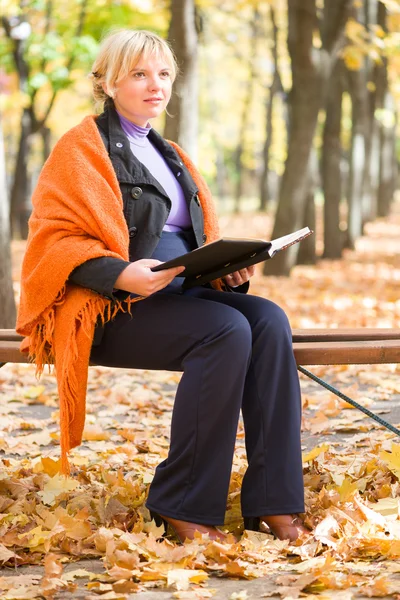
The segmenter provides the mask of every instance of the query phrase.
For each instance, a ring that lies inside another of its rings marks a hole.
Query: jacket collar
[[[110,98],[105,104],[103,113],[97,117],[96,122],[108,152],[119,182],[131,184],[143,183],[155,186],[164,196],[168,197],[164,189],[145,166],[132,154],[129,141],[122,128],[113,102]],[[182,187],[185,197],[189,201],[192,196],[197,193],[198,189],[179,156],[173,147],[155,130],[151,129],[148,136],[151,143],[160,151],[174,175],[179,177],[179,182]]]

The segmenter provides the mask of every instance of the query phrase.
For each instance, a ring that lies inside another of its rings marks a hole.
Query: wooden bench
[[[297,365],[327,365],[350,364],[369,364],[400,363],[400,329],[378,329],[361,328],[357,329],[293,329],[293,344]],[[26,363],[30,361],[19,350],[20,343],[22,338],[12,329],[0,329],[0,366],[9,363]]]
[[[295,329],[292,336],[294,352],[299,371],[350,404],[400,437],[400,429],[389,423],[304,368],[305,365],[369,364],[400,363],[400,329],[372,328],[360,328],[356,329]],[[25,363],[29,362],[26,356],[18,350],[22,339],[14,330],[0,329],[0,368],[8,363]]]

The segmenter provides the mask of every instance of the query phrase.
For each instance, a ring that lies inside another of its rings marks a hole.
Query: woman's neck
[[[117,111],[120,120],[121,126],[124,132],[130,140],[132,142],[138,145],[145,145],[148,134],[151,129],[151,127],[148,123],[146,127],[140,126],[134,123]]]

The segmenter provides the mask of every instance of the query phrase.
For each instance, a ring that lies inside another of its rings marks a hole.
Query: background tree
[[[388,214],[394,191],[396,187],[397,181],[396,132],[396,107],[392,92],[389,85],[388,60],[390,53],[384,53],[381,59],[381,64],[377,64],[376,75],[375,117],[379,120],[379,176],[377,206],[377,211],[379,216],[385,216]],[[378,9],[378,34],[388,34],[387,19],[387,7],[385,2],[379,2]]]
[[[196,18],[196,9],[194,0],[171,0],[170,8],[171,14],[168,38],[174,51],[180,70],[178,77],[175,83],[172,97],[168,107],[168,113],[166,119],[164,133],[165,137],[178,143],[191,157],[195,162],[197,158],[198,128],[198,35],[200,28],[200,19]]]
[[[343,234],[340,228],[340,211],[343,187],[342,182],[342,171],[341,166],[343,150],[341,140],[342,105],[343,89],[344,67],[342,60],[338,60],[333,70],[328,86],[325,110],[325,120],[323,130],[323,140],[321,154],[321,175],[324,198],[323,224],[324,230],[324,258],[336,259],[341,257],[344,244]]]
[[[0,305],[1,309],[0,314],[0,328],[15,328],[16,312],[12,281],[11,253],[10,248],[10,224],[9,211],[8,192],[6,182],[6,174],[1,111],[0,112]]]
[[[181,69],[164,131],[167,137],[177,140],[195,158],[199,149],[198,164],[213,190],[223,212],[237,208],[241,210],[267,210],[275,224],[272,236],[282,235],[306,224],[316,229],[320,241],[323,224],[324,258],[340,257],[345,239],[354,246],[366,222],[389,211],[397,183],[397,160],[396,143],[399,60],[398,32],[400,28],[400,0],[145,0],[122,0],[117,3],[98,3],[91,0],[7,0],[0,32],[0,59],[13,77],[15,91],[6,104],[3,123],[7,150],[6,166],[15,208],[13,224],[16,235],[23,235],[30,208],[30,189],[54,141],[91,110],[90,85],[86,78],[99,40],[110,27],[130,26],[149,29],[172,40]],[[266,264],[267,273],[288,274],[295,263],[313,263],[317,258],[315,236]],[[156,129],[163,129],[164,119],[153,122]]]
[[[246,134],[251,113],[251,107],[254,94],[255,81],[258,74],[256,70],[258,49],[258,44],[260,33],[260,15],[257,5],[253,8],[250,24],[250,44],[248,64],[248,72],[245,83],[245,92],[241,110],[239,133],[237,145],[235,153],[235,171],[236,179],[234,203],[236,213],[240,212],[240,204],[243,193],[244,182],[243,179],[243,157],[246,141]]]
[[[0,36],[0,58],[8,71],[15,74],[22,101],[20,127],[11,178],[11,219],[13,236],[25,238],[27,234],[27,220],[30,214],[31,170],[34,147],[40,141],[42,156],[35,158],[38,171],[51,150],[52,143],[49,122],[57,102],[64,92],[71,89],[87,75],[95,55],[100,38],[111,27],[124,27],[134,23],[139,27],[160,30],[160,24],[147,15],[134,8],[128,0],[117,3],[105,3],[100,5],[92,0],[47,0],[41,4],[35,0],[19,0],[19,2],[10,2],[1,19],[3,36]],[[165,20],[165,8],[161,4],[158,16]],[[90,100],[89,94],[85,101],[88,109]]]
[[[322,18],[318,19],[316,0],[288,0],[288,48],[291,60],[292,72],[292,86],[289,96],[289,136],[286,162],[280,190],[278,207],[272,236],[276,238],[292,230],[303,227],[310,182],[310,155],[319,112],[323,103],[326,85],[337,59],[339,49],[343,42],[344,29],[351,6],[351,0],[325,0]],[[287,275],[295,264],[299,247],[295,245],[286,251],[278,254],[273,260],[265,263],[264,273]],[[319,24],[320,48],[316,47],[314,39],[315,30]]]
[[[30,181],[28,169],[28,162],[33,134],[40,134],[43,142],[43,156],[45,160],[50,152],[50,135],[47,122],[59,92],[72,85],[71,70],[77,64],[90,64],[96,45],[91,36],[84,36],[83,32],[88,6],[88,0],[84,0],[77,6],[78,14],[74,16],[69,8],[70,22],[62,21],[59,12],[54,10],[54,0],[47,0],[41,21],[37,22],[34,3],[30,0],[22,0],[15,8],[15,14],[3,15],[2,22],[10,47],[15,69],[17,73],[20,91],[26,99],[22,114],[20,134],[11,190],[11,223],[13,236],[27,238],[27,223],[30,212]],[[39,99],[39,91],[45,87],[49,88],[49,95],[45,103],[42,95]]]
[[[265,211],[271,198],[270,181],[270,156],[273,137],[273,114],[276,95],[280,92],[284,93],[282,81],[280,73],[279,62],[278,34],[279,30],[276,17],[276,9],[272,4],[269,8],[272,36],[272,46],[271,50],[273,69],[272,81],[268,87],[268,96],[266,102],[266,135],[262,153],[263,161],[260,182],[260,202],[259,206],[261,211]]]

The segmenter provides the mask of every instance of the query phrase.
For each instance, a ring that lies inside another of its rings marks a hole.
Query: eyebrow
[[[135,68],[131,69],[131,72],[138,72],[142,71],[146,72],[148,70],[145,68]],[[160,69],[160,71],[172,71],[172,69],[171,68],[167,66]]]

